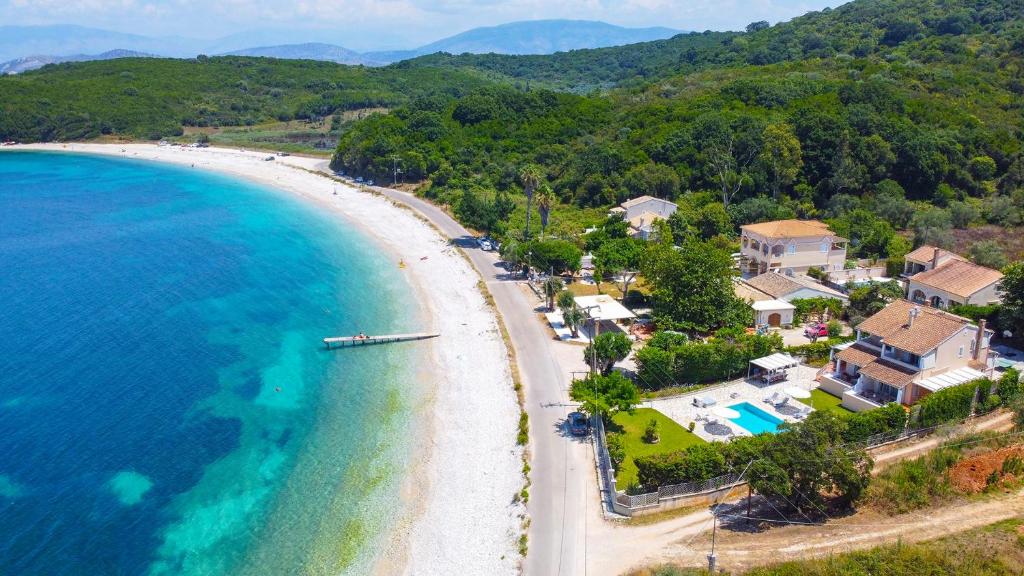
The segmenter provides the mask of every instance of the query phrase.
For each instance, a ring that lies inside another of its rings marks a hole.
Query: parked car
[[[264,158],[264,161],[274,161],[274,156],[268,156]]]
[[[809,325],[805,329],[804,334],[807,338],[828,337],[828,329],[826,324],[822,323],[814,323]]]
[[[374,186],[375,184],[374,180],[370,179],[372,180],[369,180],[365,183],[369,186]]]
[[[482,251],[489,251],[493,249],[491,242],[488,238],[484,237],[480,237],[477,242]]]
[[[363,177],[359,176],[361,177],[356,177],[355,180],[356,183],[363,183],[364,181]]]
[[[571,412],[568,417],[568,425],[571,434],[575,436],[586,436],[589,431],[589,420],[582,412]]]

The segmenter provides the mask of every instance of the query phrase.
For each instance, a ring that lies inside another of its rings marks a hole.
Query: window
[[[796,245],[794,244],[790,244],[787,248],[787,253],[791,255],[796,253]]]
[[[830,243],[828,242],[822,242],[820,246],[820,250],[823,254],[828,252],[830,247]]]
[[[962,358],[964,354],[964,346],[961,345],[958,350],[958,357]]]

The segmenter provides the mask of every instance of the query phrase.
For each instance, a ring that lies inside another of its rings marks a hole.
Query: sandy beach
[[[522,486],[521,451],[515,444],[518,409],[504,346],[494,313],[478,289],[479,276],[470,265],[438,232],[411,212],[378,195],[363,192],[316,173],[326,160],[292,156],[265,161],[269,153],[216,148],[187,148],[146,144],[44,144],[17,146],[6,149],[88,153],[170,163],[223,173],[298,195],[334,213],[369,236],[396,262],[405,262],[405,270],[418,298],[408,304],[424,317],[424,329],[440,332],[442,338],[428,343],[432,364],[421,368],[431,400],[423,409],[424,431],[412,456],[394,531],[384,537],[375,572],[382,574],[516,574],[520,559],[516,543],[523,506],[512,501]]]

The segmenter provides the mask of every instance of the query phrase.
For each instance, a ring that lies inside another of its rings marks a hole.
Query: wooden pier
[[[341,347],[345,347],[382,344],[429,339],[439,337],[440,333],[413,333],[409,334],[403,334],[372,336],[331,337],[322,339],[327,349],[331,349],[336,346]]]

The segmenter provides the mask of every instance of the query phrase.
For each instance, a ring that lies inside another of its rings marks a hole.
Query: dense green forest
[[[424,69],[410,70],[341,66],[333,63],[236,57],[201,57],[192,60],[172,59],[125,59],[49,65],[38,71],[0,77],[0,139],[35,141],[90,139],[107,133],[153,139],[181,134],[184,126],[209,127],[254,125],[270,121],[321,119],[346,110],[396,106],[422,94],[454,97],[485,82],[475,75],[453,70]]]
[[[747,33],[686,35],[660,42],[543,57],[433,56],[400,65],[411,70],[420,65],[449,65],[521,80],[477,88],[458,98],[420,98],[388,114],[367,119],[342,136],[333,166],[357,173],[384,176],[397,156],[411,177],[428,179],[424,193],[455,206],[469,189],[476,198],[519,190],[518,169],[535,163],[560,201],[581,207],[604,206],[646,193],[681,200],[682,208],[673,228],[700,232],[706,237],[731,233],[742,223],[793,216],[831,218],[841,233],[851,238],[855,256],[898,256],[910,246],[894,232],[911,228],[918,242],[949,244],[952,229],[987,223],[1013,227],[1021,224],[1024,178],[1021,139],[1024,127],[1024,1],[855,1],[838,9],[815,13],[772,27],[752,23]],[[579,95],[526,86],[522,79],[570,78],[575,74],[626,84],[605,94]],[[640,76],[631,76],[622,63],[634,58],[650,67]],[[997,266],[1001,258],[987,246],[980,259]]]

